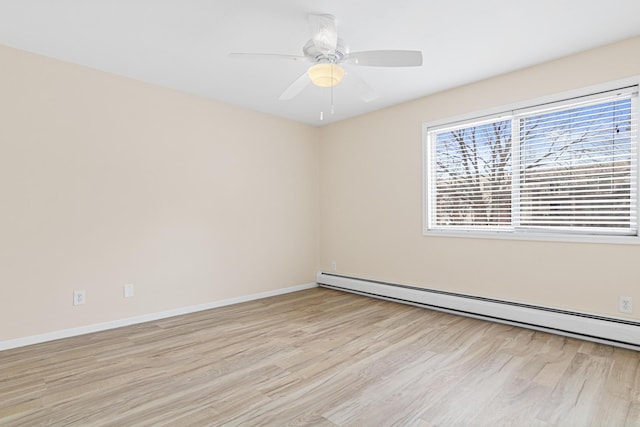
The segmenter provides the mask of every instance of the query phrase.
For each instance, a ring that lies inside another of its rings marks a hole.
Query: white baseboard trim
[[[318,286],[315,282],[306,284],[269,291],[238,297],[202,304],[180,308],[128,318],[67,329],[31,336],[20,338],[0,341],[0,351],[81,335],[157,320],[206,310],[285,294],[313,288]]]
[[[532,305],[440,291],[337,275],[329,273],[319,272],[316,280],[321,286],[418,306],[441,311],[533,329],[581,339],[640,351],[640,322],[628,319],[603,316]]]

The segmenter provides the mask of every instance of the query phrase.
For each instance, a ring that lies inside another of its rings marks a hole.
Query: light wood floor
[[[582,341],[319,288],[134,326],[0,352],[0,426],[74,425],[153,426],[161,425],[194,426],[208,425],[437,426],[640,426],[640,353]]]

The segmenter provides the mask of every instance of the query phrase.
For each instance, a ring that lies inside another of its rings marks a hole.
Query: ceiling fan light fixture
[[[333,87],[339,84],[342,80],[345,73],[343,68],[338,65],[329,63],[322,63],[313,66],[308,69],[307,74],[314,85],[321,87]]]

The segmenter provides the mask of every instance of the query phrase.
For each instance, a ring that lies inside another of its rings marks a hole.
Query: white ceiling
[[[634,36],[640,35],[640,0],[393,0],[11,0],[0,0],[0,44],[33,52],[313,125],[326,124],[447,89]],[[305,70],[308,64],[293,61],[229,59],[230,52],[257,52],[302,55],[302,47],[309,38],[306,16],[310,13],[328,13],[337,16],[339,34],[352,51],[387,49],[422,50],[425,65],[415,68],[391,68],[346,66],[347,73],[355,73],[377,91],[379,98],[368,103],[363,102],[347,78],[334,89],[335,114],[330,114],[330,90],[309,85],[299,96],[289,101],[278,101],[279,94]],[[320,112],[324,112],[324,120],[320,122]]]

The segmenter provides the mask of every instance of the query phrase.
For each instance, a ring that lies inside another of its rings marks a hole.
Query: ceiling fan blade
[[[302,62],[306,62],[310,59],[304,56],[288,55],[279,54],[261,53],[230,53],[229,57],[233,59],[248,59],[252,60],[256,59],[261,60],[267,60],[280,59],[298,61]]]
[[[290,86],[285,89],[278,99],[282,101],[285,100],[290,100],[296,96],[311,83],[306,71],[302,75],[297,78]]]
[[[349,54],[346,60],[347,63],[356,65],[371,66],[397,67],[420,66],[423,64],[422,51],[402,50],[378,50],[376,51],[368,51],[354,52]]]
[[[378,98],[377,92],[364,80],[359,76],[352,71],[348,72],[348,76],[350,83],[355,89],[358,94],[363,101],[368,103]]]
[[[322,54],[327,55],[334,52],[336,48],[338,40],[336,18],[332,15],[327,14],[319,15],[311,14],[307,16],[311,32],[311,37],[316,47]]]

